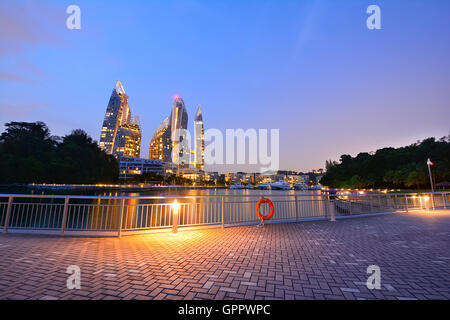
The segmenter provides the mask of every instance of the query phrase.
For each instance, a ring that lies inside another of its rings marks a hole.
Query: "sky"
[[[132,115],[139,116],[142,133],[142,157],[148,158],[149,143],[157,127],[170,112],[174,95],[180,95],[186,103],[191,130],[197,106],[201,103],[205,129],[280,129],[280,169],[302,171],[323,168],[326,160],[339,160],[340,155],[374,151],[379,148],[404,146],[431,136],[440,137],[450,134],[450,2],[433,0],[383,1],[346,0],[270,1],[256,0],[228,1],[136,1],[20,1],[1,0],[0,5],[0,131],[4,130],[3,124],[10,121],[44,121],[55,135],[63,136],[80,127],[98,141],[106,108],[116,80],[120,79],[128,95]],[[81,30],[69,30],[66,26],[66,8],[74,3],[81,8]],[[373,3],[381,8],[381,30],[368,30],[366,8]],[[221,171],[257,171],[258,166],[216,166],[206,168]]]

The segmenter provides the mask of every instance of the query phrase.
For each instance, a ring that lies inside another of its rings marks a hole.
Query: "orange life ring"
[[[257,202],[256,207],[256,213],[259,219],[262,220],[270,220],[272,217],[274,213],[274,206],[271,200],[266,198],[262,198]],[[270,208],[270,212],[269,213],[267,216],[262,215],[260,211],[260,207],[262,203],[268,203]]]

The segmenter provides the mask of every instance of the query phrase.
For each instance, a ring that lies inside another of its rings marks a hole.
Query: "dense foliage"
[[[39,122],[30,123],[26,122],[11,122],[5,124],[6,130],[0,135],[0,184],[13,183],[67,183],[80,184],[116,182],[118,175],[118,163],[114,157],[105,153],[98,147],[97,143],[82,130],[75,130],[70,134],[61,138],[50,135],[50,131],[45,123]]]
[[[373,153],[359,153],[355,158],[348,155],[342,155],[339,163],[330,161],[326,162],[326,173],[321,180],[321,184],[334,188],[429,188],[430,185],[426,161],[428,157],[435,163],[431,168],[435,184],[442,181],[450,181],[450,136],[440,138],[437,142],[435,138],[429,138],[408,146],[399,148],[386,148],[380,149]]]

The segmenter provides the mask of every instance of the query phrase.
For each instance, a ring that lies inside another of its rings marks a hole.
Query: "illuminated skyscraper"
[[[141,134],[139,125],[137,121],[134,121],[134,123],[127,123],[120,126],[117,130],[116,136],[114,142],[113,155],[119,158],[123,156],[130,157],[139,158],[140,156]]]
[[[107,108],[101,132],[100,141],[100,149],[105,150],[107,154],[112,154],[116,136],[117,131],[120,126],[126,124],[130,121],[130,111],[128,103],[128,97],[125,93],[124,89],[120,81],[118,79],[111,95]]]
[[[195,140],[195,167],[199,169],[204,170],[204,129],[201,108],[199,104],[198,109],[195,118],[194,122]]]
[[[172,149],[171,135],[170,124],[170,119],[168,116],[161,124],[158,128],[152,139],[150,143],[149,159],[156,160],[160,160],[166,162],[170,162],[172,161],[171,157]]]
[[[170,119],[170,125],[172,145],[172,163],[183,165],[184,164],[189,164],[189,152],[188,147],[185,143],[188,120],[188,115],[185,106],[184,101],[180,97],[176,96],[172,108]]]

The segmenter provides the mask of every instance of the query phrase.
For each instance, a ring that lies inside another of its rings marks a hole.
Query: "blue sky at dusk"
[[[132,114],[139,116],[142,132],[142,157],[147,158],[149,142],[159,124],[169,114],[174,95],[179,94],[186,103],[191,128],[198,103],[202,105],[205,129],[212,128],[276,128],[280,129],[280,168],[305,171],[322,167],[327,159],[338,160],[341,154],[353,154],[388,146],[398,147],[432,136],[439,137],[450,134],[450,1],[348,1],[261,1],[11,1],[0,2],[0,125],[10,121],[45,121],[55,135],[66,135],[73,129],[82,128],[98,141],[107,104],[116,80],[120,79],[128,95]],[[371,3],[381,6],[382,30],[368,30],[366,26],[366,9]],[[66,25],[66,7],[74,3],[81,7],[81,30],[67,30]],[[221,171],[253,170],[247,167],[214,167]]]

